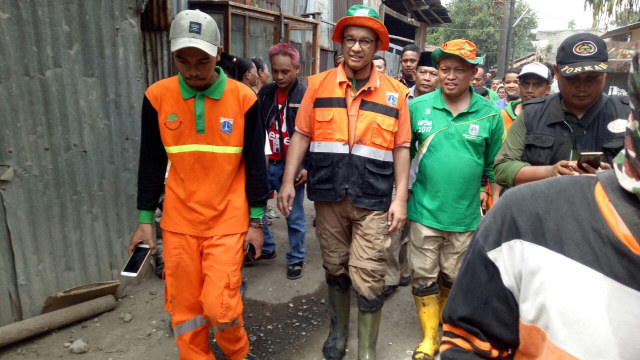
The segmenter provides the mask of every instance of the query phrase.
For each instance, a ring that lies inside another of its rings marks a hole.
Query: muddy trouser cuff
[[[358,307],[361,312],[369,313],[376,312],[381,309],[384,303],[384,295],[379,295],[372,299],[368,299],[358,294],[357,297]]]
[[[422,297],[440,293],[439,292],[439,287],[437,283],[433,283],[429,286],[416,288],[418,287],[412,287],[412,294],[415,296]]]
[[[442,287],[450,289],[453,285],[453,281],[450,276],[446,275],[446,274],[441,272],[439,275],[439,282]]]
[[[344,274],[342,275],[336,276],[332,276],[327,274],[326,277],[326,281],[329,287],[339,291],[348,291],[351,286],[351,280],[349,276]]]

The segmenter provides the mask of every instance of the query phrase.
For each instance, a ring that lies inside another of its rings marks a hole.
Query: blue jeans
[[[287,224],[290,250],[286,255],[288,265],[304,261],[305,255],[305,244],[306,220],[303,206],[304,196],[304,185],[295,188],[295,195],[292,208],[290,215],[286,218]],[[270,189],[279,191],[282,185],[282,177],[284,169],[284,163],[275,164],[270,163],[267,170]],[[264,239],[264,244],[262,250],[265,253],[271,253],[275,251],[275,244],[273,240],[273,235],[269,230],[266,221],[263,229]]]

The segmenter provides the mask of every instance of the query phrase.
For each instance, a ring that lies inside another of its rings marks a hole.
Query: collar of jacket
[[[371,71],[369,79],[363,88],[370,91],[380,86],[380,81],[379,76],[377,71],[373,65],[373,63],[370,63]],[[351,82],[347,77],[344,68],[344,61],[339,64],[337,71],[337,80],[341,87],[351,83]]]

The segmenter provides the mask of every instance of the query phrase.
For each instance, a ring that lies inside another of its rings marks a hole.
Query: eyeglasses
[[[359,43],[360,47],[364,49],[366,49],[370,47],[374,42],[375,41],[367,38],[359,39],[359,40],[349,37],[345,37],[347,38],[343,38],[343,40],[344,44],[348,47],[353,47],[357,43]]]

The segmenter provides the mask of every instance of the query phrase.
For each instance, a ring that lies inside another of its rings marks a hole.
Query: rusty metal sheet
[[[80,0],[24,1],[0,0],[0,88],[0,107],[4,115],[0,128],[0,163],[8,164],[15,170],[13,180],[1,183],[4,216],[0,218],[0,250],[4,267],[9,248],[12,254],[14,273],[2,271],[0,289],[17,288],[22,318],[38,314],[46,297],[63,289],[91,282],[115,279],[126,255],[126,245],[136,224],[135,202],[140,109],[145,85],[139,10],[142,2],[138,0],[88,1]],[[10,318],[2,305],[0,324],[17,320]],[[0,295],[0,301],[5,302],[7,295]]]

